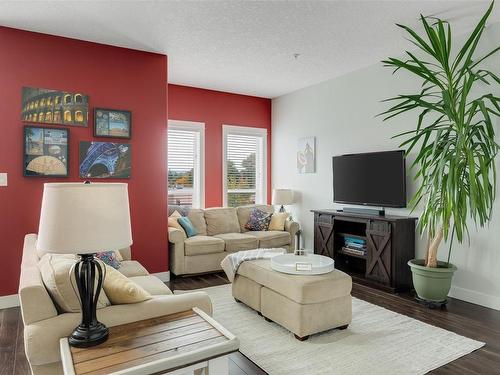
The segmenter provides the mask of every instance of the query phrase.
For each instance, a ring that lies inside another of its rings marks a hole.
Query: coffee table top
[[[289,274],[302,275],[317,275],[331,272],[335,269],[334,264],[334,260],[325,256],[308,253],[305,255],[283,254],[271,258],[271,266],[273,270]]]
[[[105,374],[153,374],[188,366],[208,359],[225,355],[238,350],[239,346],[238,339],[205,313],[195,307],[192,310],[131,323],[109,328],[109,339],[102,344],[89,348],[70,348],[67,337],[60,340],[62,362],[65,374],[70,375],[86,374],[90,375]]]

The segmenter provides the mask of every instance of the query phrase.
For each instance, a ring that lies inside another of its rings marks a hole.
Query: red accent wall
[[[78,177],[78,146],[80,141],[93,139],[93,107],[99,107],[132,110],[132,177],[127,180],[108,180],[128,182],[129,187],[133,240],[132,256],[139,261],[151,272],[160,272],[168,270],[166,203],[167,182],[166,159],[167,79],[167,56],[1,27],[0,28],[0,172],[8,172],[8,187],[0,187],[0,296],[17,293],[23,238],[25,234],[37,231],[43,186],[43,182],[60,182],[81,181]],[[89,95],[89,124],[88,128],[70,127],[70,178],[50,178],[22,177],[23,124],[20,118],[21,106],[21,87],[26,86],[81,92]]]
[[[271,193],[271,100],[269,99],[196,88],[169,84],[168,89],[168,119],[201,122],[205,123],[205,207],[222,206],[222,124],[264,128],[268,130],[267,170],[268,192],[268,201],[270,201]]]

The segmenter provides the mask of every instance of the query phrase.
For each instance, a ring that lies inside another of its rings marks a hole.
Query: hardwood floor
[[[432,310],[416,303],[411,294],[391,294],[354,283],[352,295],[359,298],[391,310],[474,339],[486,342],[484,347],[472,353],[433,371],[433,375],[470,375],[474,374],[487,375],[500,374],[500,311],[490,309],[458,300],[451,299],[446,309],[436,309]],[[24,354],[23,339],[23,326],[19,308],[0,310],[0,375],[22,375],[29,374],[29,368]],[[166,284],[173,290],[188,290],[226,284],[227,280],[223,274],[211,274],[185,278],[180,277]],[[233,353],[230,358],[230,375],[260,375],[266,373],[241,353]]]

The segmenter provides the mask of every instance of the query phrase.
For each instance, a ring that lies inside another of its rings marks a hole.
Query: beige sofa
[[[59,342],[60,338],[68,336],[81,321],[81,313],[58,313],[56,308],[43,283],[38,264],[39,259],[35,247],[37,234],[28,234],[25,238],[21,268],[19,292],[24,329],[24,338],[26,355],[33,374],[38,375],[55,375],[63,373],[60,359]],[[109,327],[141,320],[188,310],[194,307],[198,307],[208,313],[212,313],[211,301],[205,292],[195,292],[177,295],[173,295],[169,288],[157,277],[149,275],[146,269],[139,263],[130,259],[130,248],[119,250],[124,259],[120,271],[151,294],[153,298],[144,302],[125,305],[114,305],[97,310],[98,319]]]
[[[217,271],[221,270],[221,262],[228,253],[259,248],[284,248],[292,252],[295,248],[295,235],[299,228],[299,223],[287,220],[283,231],[248,231],[245,227],[252,209],[256,207],[270,213],[274,213],[274,205],[248,205],[235,208],[228,207],[224,208],[190,209],[186,214],[193,224],[198,234],[187,239],[183,231],[172,227],[168,228],[169,239],[170,271],[175,275],[197,274]]]

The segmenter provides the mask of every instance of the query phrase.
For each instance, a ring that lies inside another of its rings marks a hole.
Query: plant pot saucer
[[[448,302],[448,298],[442,301],[429,301],[421,298],[416,295],[414,296],[415,300],[420,304],[425,306],[430,309],[445,309]]]

